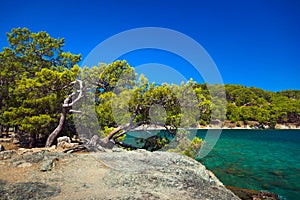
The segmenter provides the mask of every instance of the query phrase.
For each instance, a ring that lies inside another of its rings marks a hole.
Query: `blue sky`
[[[300,0],[282,0],[242,0],[238,1],[228,0],[212,0],[208,1],[196,0],[164,0],[160,1],[150,0],[139,1],[135,0],[79,1],[39,1],[26,0],[22,1],[2,1],[0,9],[0,48],[7,46],[6,33],[15,27],[26,27],[35,32],[43,30],[48,32],[52,37],[65,37],[65,50],[75,53],[81,53],[83,58],[102,41],[120,32],[139,27],[161,27],[176,30],[192,38],[202,45],[214,61],[218,68],[224,82],[252,86],[274,91],[289,89],[300,89]],[[130,65],[137,66],[146,63],[158,63],[177,69],[181,72],[185,72],[186,78],[195,74],[188,63],[180,58],[176,58],[168,53],[160,51],[145,50],[145,51],[132,52],[120,58],[127,58]],[[161,77],[167,77],[168,71],[164,71]],[[192,77],[200,82],[200,77]]]

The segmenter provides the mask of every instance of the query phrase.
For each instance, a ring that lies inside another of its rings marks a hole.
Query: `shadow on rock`
[[[61,190],[59,189],[61,188],[54,187],[43,183],[37,182],[24,182],[12,184],[7,183],[6,181],[0,180],[0,199],[3,200],[13,199],[13,200],[34,199],[45,199],[59,194]]]

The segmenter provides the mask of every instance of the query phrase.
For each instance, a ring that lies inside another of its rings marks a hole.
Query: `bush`
[[[194,159],[196,156],[199,149],[200,149],[203,142],[203,141],[201,138],[195,137],[191,140],[189,136],[190,136],[190,132],[185,130],[179,130],[176,136],[175,141],[176,144],[175,148],[171,148],[166,151],[171,152],[179,153],[192,158]]]

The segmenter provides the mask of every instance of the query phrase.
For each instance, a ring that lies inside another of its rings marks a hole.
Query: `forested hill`
[[[277,92],[266,91],[258,88],[252,87],[248,87],[240,85],[232,85],[228,84],[224,86],[226,91],[227,107],[226,118],[232,122],[243,121],[245,122],[250,121],[256,121],[262,124],[269,125],[272,127],[274,127],[276,123],[284,124],[287,123],[293,123],[298,127],[300,124],[300,90],[288,90]]]
[[[283,91],[277,92],[277,94],[285,96],[291,98],[291,99],[300,100],[300,91],[298,90],[285,90]]]

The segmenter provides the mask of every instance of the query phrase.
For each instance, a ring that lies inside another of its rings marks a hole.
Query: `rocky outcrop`
[[[14,150],[9,150],[5,151],[1,151],[0,154],[0,160],[4,160],[9,159],[15,154],[16,154],[16,151]]]
[[[249,189],[240,188],[232,186],[227,186],[225,187],[229,189],[232,191],[237,195],[243,200],[280,200],[279,196],[273,193],[262,191],[251,190]]]
[[[162,152],[133,151],[131,152],[122,152],[110,154],[104,153],[94,155],[97,160],[101,160],[104,164],[112,170],[104,178],[106,185],[115,188],[121,191],[128,191],[122,194],[119,198],[129,199],[133,198],[140,199],[221,199],[240,199],[230,191],[226,189],[223,185],[210,171],[206,170],[204,166],[192,159],[178,154]]]
[[[60,148],[65,149],[69,149],[77,147],[80,144],[78,143],[72,143],[70,138],[66,136],[61,137],[57,138],[57,147]]]
[[[0,161],[0,199],[93,199],[173,199],[188,200],[192,199],[207,200],[236,200],[240,199],[237,195],[246,200],[254,200],[265,199],[272,200],[276,199],[271,194],[249,190],[232,188],[236,195],[232,191],[228,189],[209,171],[200,163],[190,158],[175,153],[159,152],[150,152],[142,150],[131,151],[127,151],[117,148],[98,153],[69,154],[47,150],[42,150],[38,151],[34,150],[23,150],[11,153],[7,159]]]
[[[196,161],[187,157],[173,153],[160,152],[134,151],[129,152],[116,148],[100,153],[74,154],[69,154],[45,151],[26,153],[22,155],[15,154],[11,159],[0,161],[0,170],[7,171],[5,175],[0,174],[1,185],[0,196],[4,199],[19,199],[19,197],[31,197],[36,196],[40,199],[52,197],[50,199],[182,199],[227,199],[236,200],[240,199],[229,190],[225,188],[221,182],[209,171],[202,165]],[[20,173],[17,181],[9,180],[16,176]]]

